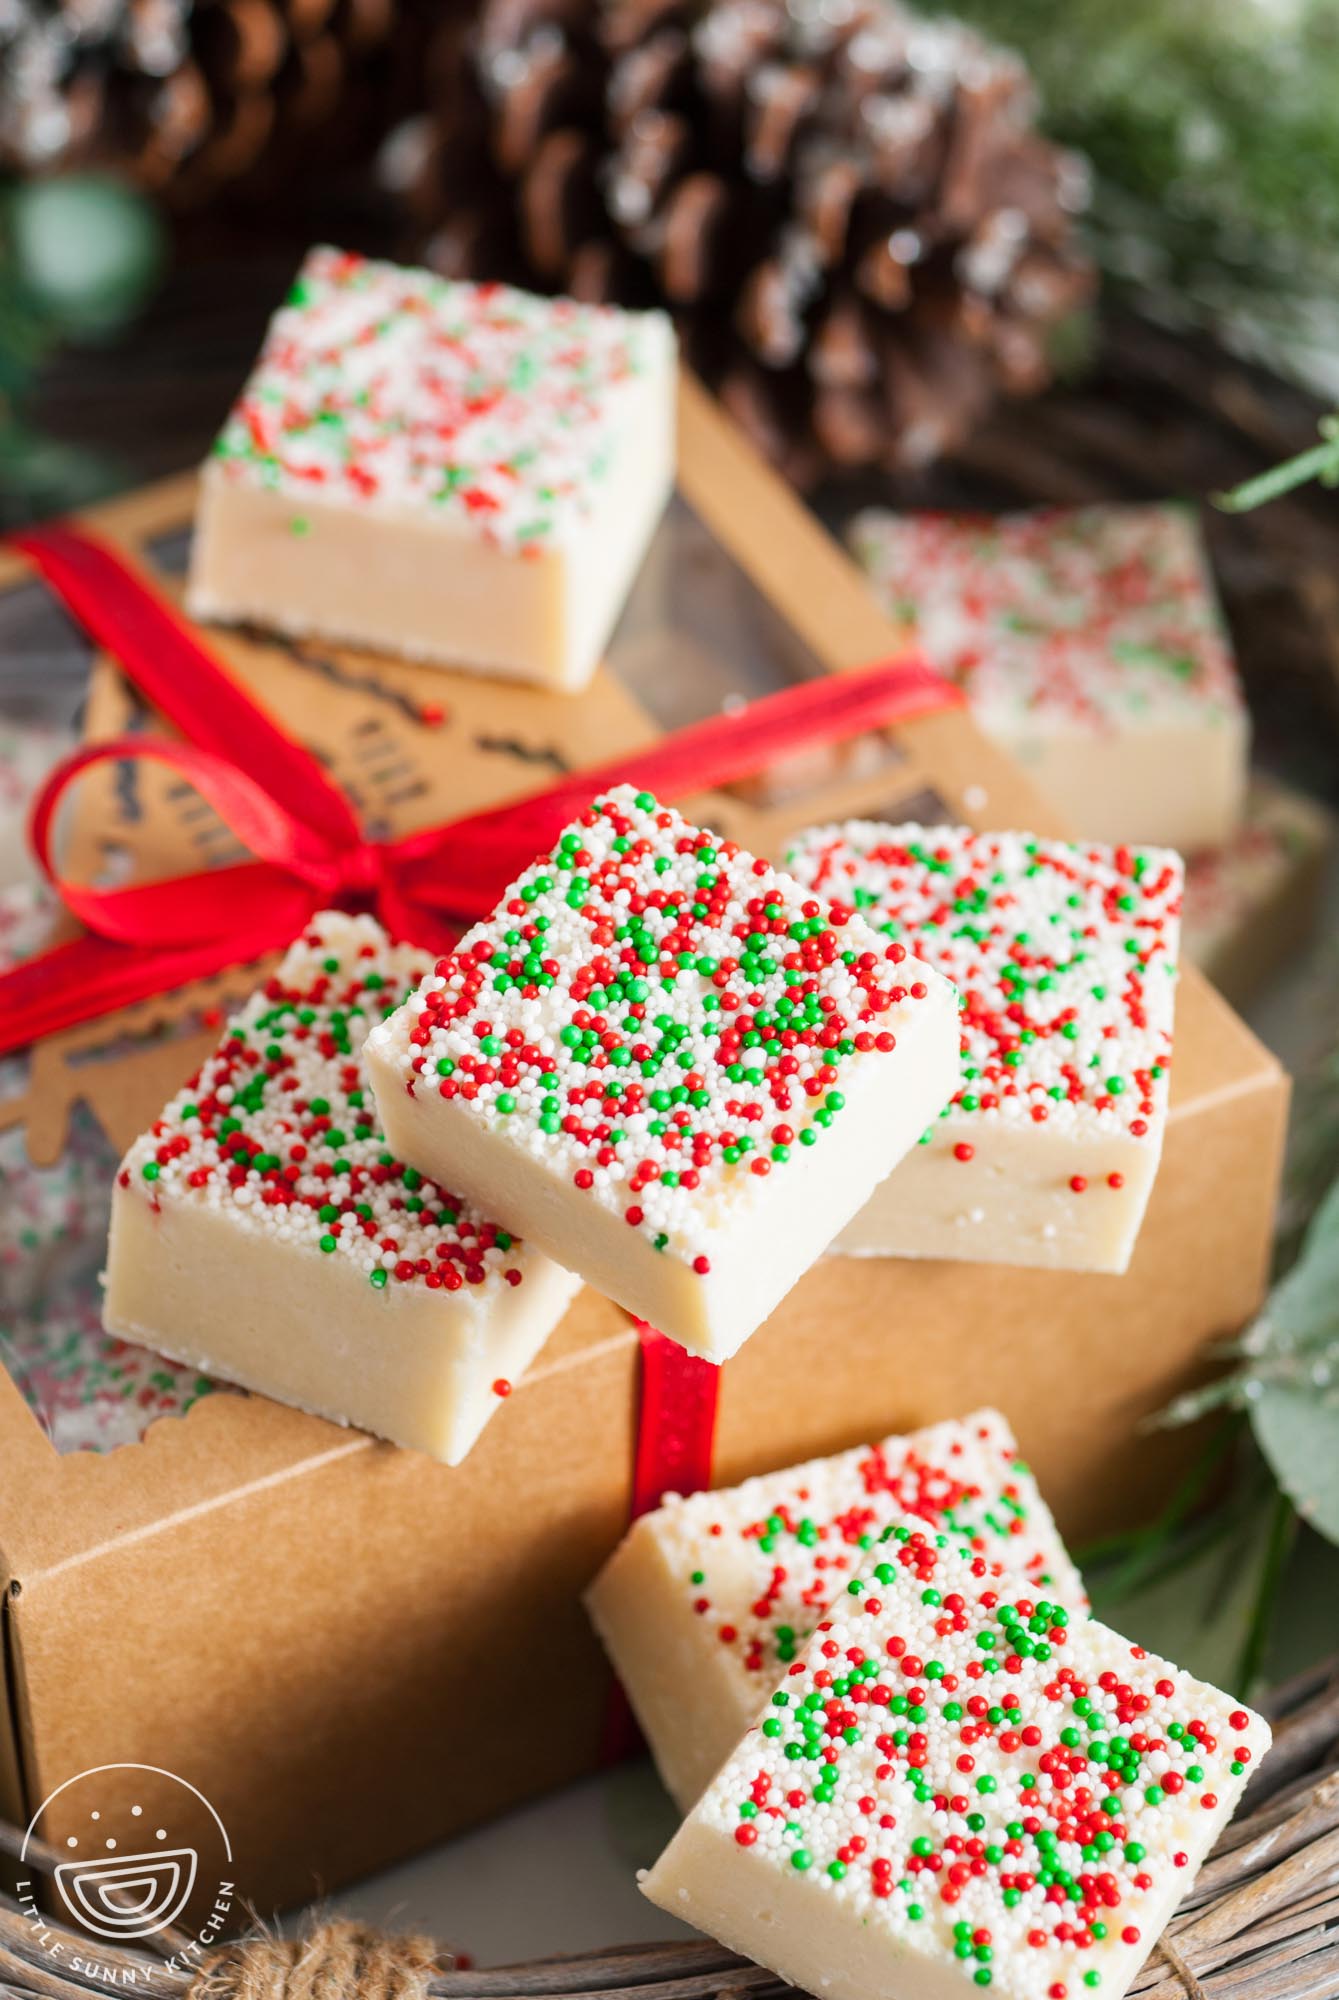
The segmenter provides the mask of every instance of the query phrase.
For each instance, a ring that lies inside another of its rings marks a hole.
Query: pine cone
[[[432,137],[409,195],[421,253],[447,275],[500,278],[592,299],[667,306],[676,316],[687,354],[775,461],[803,485],[834,465],[900,467],[924,463],[966,435],[996,391],[1031,394],[1047,381],[1050,332],[1089,294],[1091,276],[1074,243],[1074,219],[1086,193],[1082,166],[1034,131],[1032,94],[1022,63],[955,23],[919,20],[892,0],[845,0],[842,6],[780,0],[483,0],[478,15],[441,33],[429,72]]]
[[[227,186],[270,184],[291,165],[310,166],[368,151],[403,107],[390,99],[391,43],[405,0],[12,0],[0,10],[0,166],[22,172],[88,165],[108,166],[185,207]]]

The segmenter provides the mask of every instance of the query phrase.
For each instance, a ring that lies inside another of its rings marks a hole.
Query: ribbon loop
[[[77,884],[62,874],[55,852],[56,822],[61,805],[78,779],[102,764],[159,763],[188,782],[214,809],[260,864],[307,882],[318,896],[328,883],[335,889],[343,879],[343,854],[315,835],[247,773],[214,753],[168,739],[139,735],[119,737],[78,749],[54,768],[36,795],[30,817],[30,842],[39,865],[68,908],[96,934],[128,944],[149,946],[168,936],[176,943],[226,940],[236,919],[229,885],[237,870],[211,870],[200,876],[174,878],[122,888]],[[258,878],[251,893],[264,894]],[[362,842],[349,851],[362,856]]]
[[[15,537],[73,614],[188,740],[133,735],[81,749],[54,770],[35,802],[31,826],[32,843],[48,879],[91,934],[0,977],[0,1054],[178,984],[260,958],[290,942],[320,907],[340,903],[374,908],[391,936],[441,953],[492,906],[507,885],[602,790],[626,781],[669,798],[715,788],[755,773],[788,754],[958,703],[962,695],[913,658],[796,685],[733,714],[708,720],[512,803],[381,843],[366,840],[352,807],[311,752],[281,729],[219,665],[177,613],[119,555],[66,524]],[[62,875],[52,852],[55,817],[67,789],[83,772],[108,761],[148,759],[167,766],[201,793],[255,859],[234,866],[120,888],[73,884]]]
[[[69,524],[56,521],[13,536],[10,543],[34,563],[67,610],[98,645],[110,654],[153,706],[194,745],[235,767],[244,755],[249,772],[272,799],[317,836],[331,843],[358,837],[357,820],[348,801],[314,756],[286,733],[212,655],[181,615],[121,554]]]

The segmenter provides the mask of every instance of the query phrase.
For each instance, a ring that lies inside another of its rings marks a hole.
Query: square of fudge
[[[1268,1725],[1249,1709],[1093,1620],[1072,1619],[1057,1602],[992,1574],[984,1557],[964,1558],[944,1535],[910,1523],[894,1527],[859,1578],[851,1579],[642,1886],[653,1902],[808,1992],[839,2000],[960,2000],[985,1987],[1001,2000],[1120,2000],[1222,1830],[1271,1739]]]
[[[104,1311],[106,1330],[215,1376],[457,1464],[561,1318],[580,1281],[449,1190],[447,1180],[425,1178],[393,1152],[379,1127],[362,1059],[367,1031],[431,969],[432,956],[389,941],[374,919],[327,912],[316,916],[265,984],[231,1020],[217,1050],[125,1156],[114,1189]]]
[[[1120,1273],[1128,1266],[1158,1167],[1167,1117],[1183,868],[1171,851],[1045,840],[1026,833],[977,833],[965,828],[850,822],[801,833],[787,855],[787,865],[835,917],[853,910],[884,937],[900,940],[955,983],[962,997],[960,1074],[951,1101],[847,1230],[836,1247],[849,1254],[899,1255]]]
[[[1195,515],[1181,503],[1053,508],[997,517],[867,511],[852,523],[850,543],[891,615],[912,628],[929,663],[962,685],[977,722],[1026,769],[1070,827],[1091,840],[1169,845],[1185,852],[1226,842],[1242,818],[1247,781],[1249,718]]]
[[[368,1040],[369,1073],[390,1144],[429,1175],[450,1164],[458,1185],[625,1309],[713,1362],[732,1354],[830,1243],[947,1100],[957,1080],[957,999],[948,981],[855,917],[831,921],[793,880],[627,786],[601,797],[504,894],[498,907]]]
[[[187,604],[202,619],[249,620],[292,635],[314,634],[430,662],[578,689],[591,677],[673,485],[677,360],[666,316],[542,298],[500,285],[470,285],[323,247],[311,250],[203,471]]]
[[[884,1529],[910,1515],[941,1529],[959,1548],[998,1563],[1016,1584],[1080,1614],[1088,1607],[1084,1587],[1004,1417],[986,1410],[689,1498],[675,1495],[636,1522],[587,1592],[587,1609],[628,1697],[669,1792],[686,1812],[738,1741],[782,1673],[799,1656],[831,1599],[864,1570]]]

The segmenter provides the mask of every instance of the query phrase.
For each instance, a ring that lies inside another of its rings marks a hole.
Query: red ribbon
[[[320,908],[343,904],[373,909],[392,936],[442,951],[492,908],[503,889],[604,787],[628,781],[667,797],[711,789],[759,771],[798,748],[848,737],[959,702],[960,694],[917,659],[901,660],[805,683],[570,776],[524,799],[382,843],[365,840],[352,808],[312,753],[284,731],[218,663],[175,609],[114,551],[72,527],[53,524],[12,538],[87,632],[185,739],[126,736],[83,748],[55,768],[32,808],[31,837],[38,861],[87,934],[27,962],[0,980],[0,1054],[121,1007],[284,948]],[[61,877],[52,853],[53,822],[66,790],[81,773],[103,762],[141,759],[161,761],[207,798],[256,860],[115,890],[80,886]]]
[[[634,1521],[659,1506],[669,1491],[688,1495],[706,1488],[710,1484],[720,1375],[720,1367],[690,1353],[645,1322],[638,1322],[639,1378],[630,1520]],[[616,1680],[610,1686],[602,1722],[599,1745],[599,1761],[607,1766],[634,1755],[645,1746],[626,1692]]]
[[[56,524],[12,538],[87,632],[185,739],[127,737],[83,748],[57,767],[35,801],[30,831],[37,859],[87,933],[0,978],[0,1052],[285,947],[319,908],[344,902],[373,908],[392,935],[440,950],[492,908],[502,890],[601,789],[628,781],[668,797],[712,789],[764,769],[793,750],[858,734],[958,703],[960,693],[915,659],[811,681],[582,772],[514,803],[380,844],[365,840],[352,808],[312,754],[290,736],[225,672],[178,613],[120,556],[74,528]],[[70,783],[99,763],[127,759],[157,760],[190,781],[257,859],[241,865],[114,890],[79,887],[60,876],[51,850],[54,818]],[[710,1483],[719,1370],[640,1323],[640,1386],[632,1501],[633,1518],[655,1507],[669,1490],[691,1493]],[[607,1721],[606,1748],[625,1747],[629,1717],[616,1706]]]
[[[667,1493],[693,1494],[710,1484],[720,1367],[690,1353],[646,1322],[638,1322],[640,1379],[637,1437],[630,1516],[634,1520],[659,1506]]]

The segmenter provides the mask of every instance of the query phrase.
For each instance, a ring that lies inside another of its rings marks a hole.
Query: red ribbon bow
[[[352,808],[312,753],[285,733],[219,665],[173,608],[113,551],[72,527],[54,525],[13,537],[82,626],[186,740],[124,736],[80,749],[54,769],[32,807],[31,838],[38,861],[87,934],[23,964],[0,980],[0,1052],[285,947],[320,908],[343,904],[372,907],[392,936],[442,951],[492,908],[504,888],[603,788],[629,782],[667,797],[706,791],[759,771],[796,748],[848,737],[957,702],[959,693],[918,660],[902,660],[808,682],[564,779],[521,800],[382,843],[366,841]],[[102,762],[149,758],[169,766],[206,798],[256,859],[247,863],[117,889],[82,887],[61,877],[52,853],[53,822],[64,793],[81,773]]]

